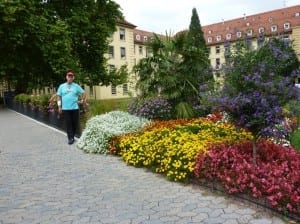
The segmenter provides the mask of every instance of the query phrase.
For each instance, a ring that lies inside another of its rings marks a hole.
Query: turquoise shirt
[[[70,85],[66,83],[64,83],[60,85],[57,91],[57,95],[61,97],[62,101],[62,110],[72,110],[79,109],[78,100],[78,96],[84,93],[84,91],[79,85],[75,83],[71,83]]]

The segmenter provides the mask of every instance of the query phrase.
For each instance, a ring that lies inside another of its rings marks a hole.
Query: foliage
[[[256,140],[260,137],[283,137],[287,134],[284,129],[276,129],[276,125],[281,124],[285,118],[285,114],[283,112],[283,108],[289,101],[297,99],[300,95],[299,89],[294,86],[294,82],[299,72],[299,63],[296,55],[289,43],[279,39],[271,39],[255,50],[248,50],[245,46],[237,44],[234,53],[228,55],[228,63],[224,70],[225,76],[225,82],[219,100],[219,104],[218,109],[226,111],[230,116],[236,125],[244,128],[252,133],[254,137],[253,144],[253,162],[256,163],[255,157],[256,151]]]
[[[280,211],[287,209],[290,213],[300,214],[300,209],[299,205],[300,201],[300,154],[290,147],[286,147],[264,140],[258,141],[257,156],[257,162],[258,166],[253,166],[252,147],[251,141],[233,145],[224,144],[213,146],[209,149],[209,153],[204,154],[200,152],[196,160],[194,173],[197,178],[202,181],[211,181],[220,183],[230,194],[237,193],[245,193],[250,195],[255,198],[266,198],[270,205]]]
[[[0,46],[0,79],[5,80],[10,84],[16,86],[16,93],[27,92],[27,89],[33,86],[38,87],[44,86],[58,79],[61,72],[74,63],[71,56],[70,47],[71,41],[67,34],[66,24],[60,20],[55,21],[40,1],[25,0],[23,1],[0,1],[0,39],[2,40]]]
[[[144,117],[148,119],[155,120],[157,119],[162,120],[168,120],[172,118],[172,107],[168,100],[164,99],[160,97],[154,97],[156,98],[145,99],[144,101],[140,102],[139,103],[138,98],[133,99],[133,101],[129,104],[128,111],[131,114],[138,116]]]
[[[67,70],[74,70],[77,74],[78,80],[89,85],[98,84],[106,85],[112,82],[123,81],[124,73],[124,68],[121,72],[117,72],[112,76],[108,75],[106,63],[104,56],[107,51],[108,41],[110,34],[114,32],[116,28],[116,23],[118,19],[122,19],[122,16],[119,5],[113,1],[101,0],[96,1],[92,0],[66,1],[38,1],[26,0],[22,1],[18,0],[14,1],[11,0],[7,1],[0,1],[0,37],[1,41],[0,46],[0,80],[4,80],[8,82],[10,86],[16,87],[16,93],[26,93],[28,90],[45,86],[56,86],[64,80],[64,75]]]
[[[196,10],[194,8],[190,28],[192,29],[187,33],[183,32],[173,36],[167,34],[163,39],[154,34],[152,40],[147,46],[150,53],[149,57],[140,60],[138,64],[134,67],[134,71],[139,75],[139,79],[137,82],[137,88],[140,92],[138,97],[142,100],[159,96],[170,101],[174,108],[175,116],[178,118],[189,118],[195,116],[192,112],[193,104],[199,100],[198,86],[206,83],[213,82],[213,77],[208,56],[208,52],[206,46],[201,42],[196,41],[197,38],[202,35],[202,39],[204,39],[200,23]],[[200,28],[199,32],[196,28]]]
[[[176,125],[171,128],[160,126],[158,124],[154,125],[161,128],[147,128],[142,132],[124,136],[120,140],[118,144],[121,156],[126,162],[128,164],[139,167],[144,166],[149,168],[158,173],[163,173],[169,179],[175,181],[188,181],[193,175],[194,166],[195,162],[195,158],[199,151],[203,152],[207,152],[210,145],[225,142],[233,143],[247,139],[251,139],[251,135],[241,130],[237,131],[232,125],[220,123],[218,124],[214,123],[208,119],[196,119],[185,124],[180,120],[181,125]],[[163,122],[163,124],[169,124],[172,122]]]
[[[111,112],[93,117],[88,120],[80,138],[77,144],[77,147],[85,152],[90,153],[96,153],[107,154],[109,149],[109,140],[115,136],[124,135],[124,134],[136,132],[142,129],[149,121],[146,119],[131,115],[125,112],[119,111],[113,111]]]
[[[248,51],[239,48],[235,55],[231,55],[231,59],[232,63],[225,69],[225,85],[222,93],[223,97],[220,101],[220,108],[229,113],[237,125],[243,127],[252,132],[255,137],[264,136],[270,136],[282,134],[274,132],[274,126],[280,123],[284,118],[284,114],[282,110],[283,106],[292,99],[296,99],[299,95],[299,89],[294,86],[294,81],[298,73],[298,64],[297,58],[292,48],[286,45],[282,40],[272,39],[260,48],[253,51]]]
[[[46,113],[51,112],[49,109],[49,102],[51,98],[51,96],[50,94],[38,95],[30,95],[22,93],[20,94],[19,94],[14,97],[14,101],[22,103],[28,105],[33,109],[37,109],[41,111]]]
[[[298,129],[299,130],[295,130],[293,133],[292,131],[291,138],[291,144],[294,148],[298,150],[299,154],[300,152],[300,130]]]

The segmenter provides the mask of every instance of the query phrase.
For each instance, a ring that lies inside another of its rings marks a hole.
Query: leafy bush
[[[230,194],[235,193],[246,193],[255,198],[265,197],[270,205],[276,208],[280,211],[284,211],[286,209],[290,212],[300,214],[300,155],[294,148],[281,146],[269,141],[262,140],[258,142],[257,153],[257,166],[253,166],[252,147],[252,142],[248,142],[232,145],[223,144],[211,147],[208,154],[199,153],[196,161],[194,173],[197,178],[203,181],[218,181]]]
[[[155,120],[155,119],[164,120],[168,120],[172,118],[172,107],[170,103],[165,99],[160,97],[156,97],[156,98],[147,99],[143,101],[139,102],[136,97],[129,105],[128,109],[128,113],[138,116],[145,117],[145,118]]]
[[[254,50],[247,50],[247,46],[243,46],[236,43],[236,49],[227,60],[231,62],[224,66],[225,78],[224,86],[218,107],[227,112],[232,117],[235,124],[252,132],[253,136],[258,139],[261,136],[266,137],[281,136],[287,134],[273,129],[276,125],[281,123],[285,119],[283,108],[289,101],[293,100],[299,104],[299,99],[300,89],[294,86],[294,81],[300,73],[299,68],[299,63],[295,52],[289,43],[279,39],[272,38],[264,43],[261,47]]]
[[[113,111],[111,112],[93,117],[88,120],[80,138],[77,144],[77,147],[85,152],[90,153],[98,153],[107,154],[109,147],[109,142],[111,138],[117,135],[122,135],[139,131],[149,122],[149,120],[132,115],[128,114],[127,112],[117,111]]]
[[[291,145],[295,148],[300,152],[300,131],[299,129],[295,131],[291,134]]]
[[[27,104],[31,102],[31,96],[27,94],[22,93],[17,95],[14,97],[15,102],[16,101],[22,103]]]

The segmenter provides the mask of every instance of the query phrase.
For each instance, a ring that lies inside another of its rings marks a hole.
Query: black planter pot
[[[65,132],[66,128],[65,124],[64,117],[54,112],[47,112],[40,110],[37,108],[30,106],[32,105],[27,105],[19,102],[13,101],[10,105],[10,109],[14,110],[33,119],[46,124],[52,127],[56,128]],[[81,136],[80,124],[77,128],[76,138]]]

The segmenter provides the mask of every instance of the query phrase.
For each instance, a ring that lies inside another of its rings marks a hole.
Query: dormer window
[[[136,40],[140,40],[140,35],[138,33],[136,36]]]
[[[269,19],[269,22],[272,22],[272,17],[269,17],[268,21]]]
[[[221,35],[217,35],[216,38],[217,41],[221,41]]]
[[[226,40],[230,40],[231,38],[231,34],[229,33],[227,34],[226,35]]]
[[[258,31],[259,31],[260,35],[262,33],[264,33],[264,27],[260,27]]]
[[[285,23],[284,24],[284,29],[289,29],[290,28],[290,24],[291,23],[287,22]]]
[[[144,41],[147,41],[148,40],[147,36],[144,36]]]
[[[242,37],[242,33],[240,31],[236,33],[237,38],[241,38]]]
[[[208,37],[207,42],[210,43],[212,42],[212,37]]]
[[[277,30],[277,25],[272,25],[271,28],[271,32],[276,32]]]

